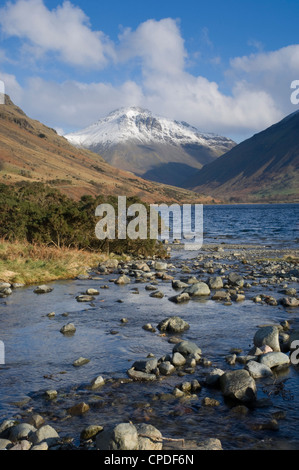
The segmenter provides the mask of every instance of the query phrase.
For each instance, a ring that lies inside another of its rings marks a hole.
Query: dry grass
[[[26,242],[9,242],[5,240],[0,240],[0,281],[11,282],[17,282],[27,284],[43,283],[61,279],[69,279],[79,274],[85,274],[88,270],[97,266],[99,262],[106,259],[107,255],[100,253],[94,253],[76,249],[58,248],[49,246],[33,245]]]

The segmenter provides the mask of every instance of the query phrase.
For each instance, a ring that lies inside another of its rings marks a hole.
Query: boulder
[[[298,307],[299,305],[299,300],[297,298],[288,296],[289,297],[285,297],[279,300],[280,304],[286,307]]]
[[[160,374],[165,376],[170,375],[175,371],[175,368],[173,364],[172,365],[170,361],[163,361],[165,362],[161,362],[158,367],[159,367]]]
[[[151,373],[146,373],[142,371],[139,371],[135,370],[132,366],[127,372],[128,376],[132,379],[136,381],[153,381],[157,379],[156,375]]]
[[[45,425],[40,428],[34,432],[33,432],[29,435],[29,439],[33,444],[34,445],[40,444],[42,442],[46,442],[49,446],[55,444],[56,444],[59,439],[59,436],[55,429],[49,425]]]
[[[120,275],[118,279],[115,282],[115,284],[120,285],[125,285],[130,283],[131,281],[129,277],[124,274],[122,275]]]
[[[60,329],[60,332],[65,335],[71,335],[75,333],[76,332],[76,328],[74,324],[73,323],[69,323],[65,325]]]
[[[165,262],[157,261],[154,263],[154,269],[158,271],[163,271],[167,270],[168,266],[169,265]]]
[[[188,293],[191,297],[202,296],[206,296],[210,294],[210,289],[208,285],[206,283],[202,282],[197,282],[184,289],[183,293]]]
[[[181,353],[177,352],[175,352],[172,357],[172,363],[175,367],[179,367],[184,365],[186,363],[186,359]]]
[[[258,379],[266,377],[272,376],[273,374],[271,370],[267,365],[260,363],[256,361],[250,361],[246,364],[245,368],[250,374],[254,379]]]
[[[144,360],[141,360],[135,361],[132,367],[137,371],[145,372],[145,373],[149,374],[157,368],[158,362],[156,358],[152,357],[153,358],[148,358]]]
[[[162,434],[158,429],[151,425],[142,423],[136,426],[138,435],[138,450],[162,450],[163,445]]]
[[[99,432],[103,431],[103,427],[102,426],[94,425],[89,425],[81,431],[80,438],[82,440],[88,440],[94,438]]]
[[[27,423],[22,423],[14,426],[10,428],[9,436],[9,440],[13,442],[16,442],[22,439],[27,439],[30,434],[31,433],[36,431],[35,427]]]
[[[190,300],[190,295],[186,292],[184,292],[177,295],[170,297],[169,300],[176,303],[182,303]]]
[[[219,379],[221,390],[224,396],[231,399],[243,402],[251,402],[256,400],[256,393],[257,393],[255,381],[251,376],[247,370],[242,369],[231,371],[225,372]]]
[[[184,356],[191,354],[201,355],[202,351],[201,350],[194,342],[188,341],[182,341],[174,345],[173,352],[173,353],[178,352],[182,354]]]
[[[223,281],[221,277],[219,276],[215,276],[217,277],[210,277],[208,281],[208,286],[209,284],[210,289],[215,290],[222,289],[223,287]]]
[[[109,446],[109,450],[119,450],[123,451],[130,450],[138,450],[139,445],[138,440],[138,435],[136,427],[130,423],[121,423],[114,428],[111,435]]]
[[[279,329],[275,326],[266,326],[258,329],[254,337],[254,344],[256,347],[260,347],[266,345],[270,346],[271,347],[273,351],[280,351],[279,333]]]
[[[178,333],[182,332],[190,328],[190,325],[184,320],[177,316],[174,316],[167,318],[160,322],[157,326],[158,329],[163,332]]]
[[[259,362],[264,365],[268,366],[271,370],[274,367],[288,365],[290,364],[290,360],[289,356],[284,353],[280,352],[269,352],[269,353],[259,356]]]
[[[34,289],[34,293],[38,294],[42,294],[49,293],[53,291],[53,288],[49,286],[43,285],[41,285],[39,286]]]
[[[244,280],[241,275],[238,274],[234,272],[231,272],[228,276],[228,282],[231,286],[242,287],[243,287],[244,283]]]

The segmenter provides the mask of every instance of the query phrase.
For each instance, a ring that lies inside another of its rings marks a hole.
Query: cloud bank
[[[2,68],[0,55],[0,78],[4,76],[7,91],[27,113],[49,125],[71,131],[87,126],[118,107],[134,105],[146,107],[155,113],[179,120],[184,120],[204,131],[213,132],[235,137],[253,134],[267,127],[295,110],[290,101],[290,84],[295,79],[299,79],[299,45],[292,45],[270,52],[257,52],[248,56],[232,58],[222,79],[226,85],[226,93],[222,90],[220,85],[204,76],[192,74],[188,68],[188,54],[178,21],[168,17],[159,21],[151,19],[142,23],[134,30],[128,28],[123,30],[116,41],[112,41],[103,31],[94,31],[87,17],[81,9],[67,1],[55,9],[49,10],[41,0],[19,0],[14,3],[7,3],[0,11],[0,26],[3,34],[8,38],[19,38],[23,60],[25,55],[38,66],[53,63],[86,72],[92,70],[99,79],[87,80],[69,79],[60,81],[43,78],[37,74],[29,76],[22,88],[15,76],[1,74]],[[109,75],[109,71],[118,75],[118,80],[101,80],[102,71]]]

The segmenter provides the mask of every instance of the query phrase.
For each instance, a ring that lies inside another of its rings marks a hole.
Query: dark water
[[[299,204],[258,204],[254,205],[240,205],[204,206],[204,239],[206,243],[212,242],[239,243],[245,244],[249,243],[263,244],[267,246],[298,248],[299,240]]]
[[[172,376],[153,384],[137,383],[105,386],[103,391],[88,396],[84,385],[100,374],[107,379],[125,378],[127,370],[135,360],[145,358],[150,352],[160,357],[173,351],[167,337],[144,331],[141,326],[149,322],[154,326],[168,316],[178,315],[188,321],[190,328],[181,337],[196,342],[213,367],[227,368],[225,357],[232,347],[242,348],[245,354],[250,349],[258,325],[289,320],[293,326],[297,326],[299,309],[286,309],[281,306],[257,305],[250,298],[256,294],[263,292],[279,298],[281,286],[252,287],[244,302],[227,306],[208,299],[177,305],[167,300],[174,292],[169,282],[160,280],[158,288],[166,295],[163,299],[150,298],[143,282],[120,286],[108,282],[116,275],[102,276],[97,275],[97,279],[82,281],[78,280],[52,283],[54,289],[50,294],[38,295],[33,293],[34,287],[15,290],[12,296],[0,300],[0,338],[5,344],[5,365],[0,368],[0,420],[17,415],[21,411],[16,403],[28,396],[32,398],[28,406],[41,413],[46,410],[49,415],[47,422],[55,427],[61,435],[72,435],[77,440],[84,425],[126,421],[147,422],[158,427],[165,436],[199,440],[210,437],[219,437],[225,449],[268,448],[299,448],[299,372],[293,365],[277,377],[277,383],[283,384],[283,390],[275,388],[272,381],[258,381],[258,398],[272,400],[265,407],[251,410],[248,417],[234,416],[218,390],[202,389],[196,402],[182,404],[169,399],[159,399],[161,393],[171,394],[174,386],[184,380],[203,379],[208,369],[199,366],[195,374],[184,378]],[[205,207],[206,239],[208,243],[231,240],[235,243],[258,243],[260,233],[266,245],[281,244],[283,239],[284,247],[294,247],[298,231],[298,206],[214,207]],[[60,421],[61,414],[75,401],[95,401],[94,408],[83,417]],[[176,279],[182,277],[181,266],[186,263],[192,265],[192,258],[196,258],[197,252],[176,252],[173,259],[174,266],[172,274]],[[256,423],[268,421],[276,411],[285,411],[286,417],[279,421],[279,431],[255,430]],[[78,303],[75,297],[90,287],[98,288],[100,292],[92,304]],[[63,398],[48,405],[38,394],[47,389],[57,389]],[[221,404],[213,410],[201,406],[201,399],[206,396],[216,398]],[[71,321],[77,328],[75,335],[67,337],[60,333],[60,328]],[[72,364],[80,356],[91,359],[89,363],[76,369]],[[55,318],[48,318],[47,313],[55,311]],[[277,236],[278,224],[281,230],[281,239]],[[239,268],[246,276],[246,265]],[[123,317],[128,318],[128,323],[120,323]],[[132,292],[135,287],[139,289],[139,295]],[[108,284],[110,289],[99,289]],[[255,224],[253,229],[251,224],[252,218]]]
[[[203,208],[203,235],[204,243],[223,243],[246,244],[262,244],[266,246],[297,248],[299,240],[299,204],[265,204],[245,205],[205,205]],[[196,232],[195,215],[195,206],[191,206],[191,222],[190,219],[190,211],[186,209],[185,215],[187,227],[191,227],[193,232]],[[173,234],[172,230],[175,226],[179,232],[183,233],[183,225],[180,229],[180,222],[170,214],[170,239]],[[182,207],[181,220],[183,220],[184,212]],[[166,225],[169,225],[167,218]]]

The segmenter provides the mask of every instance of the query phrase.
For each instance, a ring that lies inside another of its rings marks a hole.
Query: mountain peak
[[[169,144],[174,146],[189,145],[200,145],[212,147],[220,143],[225,144],[234,144],[230,139],[212,134],[204,133],[187,123],[174,120],[156,115],[147,109],[136,106],[119,108],[113,111],[106,116],[90,126],[80,131],[64,135],[73,145],[89,148],[95,148],[99,145],[107,147],[121,143],[129,142],[133,142],[146,145],[149,144]]]

